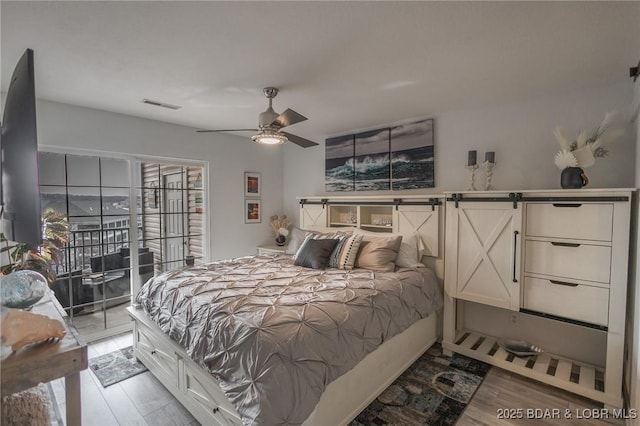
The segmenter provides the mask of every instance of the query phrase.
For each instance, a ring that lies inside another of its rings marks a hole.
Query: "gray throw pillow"
[[[337,239],[315,239],[307,238],[297,253],[294,262],[295,265],[315,269],[324,269],[328,267],[330,257],[338,241]]]

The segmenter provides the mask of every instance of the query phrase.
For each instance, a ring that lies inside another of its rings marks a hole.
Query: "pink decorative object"
[[[20,310],[13,310],[3,318],[0,333],[0,342],[6,346],[11,346],[12,351],[15,352],[19,350],[27,344],[38,342],[54,338],[61,339],[65,336],[66,332],[63,323],[47,316]]]

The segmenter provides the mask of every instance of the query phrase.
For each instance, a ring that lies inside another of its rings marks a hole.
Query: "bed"
[[[360,268],[346,270],[333,268],[313,269],[296,265],[291,255],[264,255],[242,257],[164,273],[147,282],[136,297],[137,305],[128,309],[135,322],[134,333],[135,354],[150,370],[202,424],[347,424],[429,347],[435,342],[438,336],[437,310],[443,305],[439,281],[432,270],[425,267],[400,267],[384,272]]]

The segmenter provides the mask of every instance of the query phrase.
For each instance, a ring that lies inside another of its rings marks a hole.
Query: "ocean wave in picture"
[[[353,191],[354,187],[355,171],[353,166],[354,162],[354,135],[348,135],[327,139],[325,145],[325,190],[329,192],[336,191]]]
[[[426,146],[392,153],[391,172],[392,179],[391,180],[392,189],[397,190],[413,189],[434,187],[434,167],[433,146]]]
[[[356,160],[355,170],[357,174],[358,173],[365,175],[371,173],[375,173],[389,169],[389,154],[382,154],[375,156],[365,156],[357,157]]]
[[[350,191],[354,190],[354,178],[355,176],[354,161],[353,157],[338,159],[326,160],[325,171],[325,187],[326,191]]]
[[[373,154],[357,156],[355,160],[355,187],[357,191],[368,190],[386,190],[390,189],[390,173],[391,167],[388,152],[381,154]]]
[[[361,191],[387,190],[389,189],[390,183],[388,178],[383,178],[385,179],[360,181],[356,182],[356,190]]]
[[[399,126],[326,139],[325,164],[325,191],[364,191],[413,189],[434,187],[434,164],[433,119],[428,119]]]

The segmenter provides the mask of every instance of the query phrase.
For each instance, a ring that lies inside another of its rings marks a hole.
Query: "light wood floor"
[[[124,303],[107,308],[106,311],[99,309],[89,312],[83,312],[79,315],[75,315],[72,319],[73,324],[85,341],[92,341],[91,337],[95,334],[102,332],[106,329],[110,329],[132,323],[126,309],[130,304]],[[105,322],[105,311],[106,313],[106,325]]]
[[[493,366],[456,424],[458,426],[477,426],[530,425],[579,425],[583,426],[596,425],[624,425],[624,420],[618,419],[596,420],[592,419],[594,410],[602,410],[602,404],[521,376]],[[518,409],[522,409],[523,419],[498,419],[498,414],[503,414],[505,409],[511,409],[509,414],[519,415]],[[551,416],[558,415],[556,419],[542,418],[545,412]]]
[[[83,426],[114,426],[118,425],[153,426],[175,425],[186,426],[194,426],[199,424],[149,371],[143,373],[116,384],[103,388],[97,378],[88,369],[81,372],[82,420]],[[132,345],[132,333],[127,333],[122,335],[90,344],[88,348],[88,356],[91,358]],[[65,418],[64,387],[64,381],[62,379],[51,382],[62,418]]]
[[[623,420],[608,420],[576,419],[575,412],[602,408],[601,404],[508,372],[497,368],[493,367],[458,421],[456,426],[533,425],[625,425]],[[194,426],[199,424],[148,371],[104,389],[96,377],[87,369],[81,373],[82,411],[82,424],[86,426],[144,425],[155,426],[173,425]],[[537,419],[509,420],[497,419],[498,411],[506,408],[517,409],[560,409],[561,419]],[[90,344],[88,350],[90,358],[132,345],[132,333],[127,333],[122,335]],[[63,419],[65,414],[64,393],[64,380],[58,380],[52,383],[58,405]],[[564,419],[564,414],[567,409],[573,414],[573,419]]]

